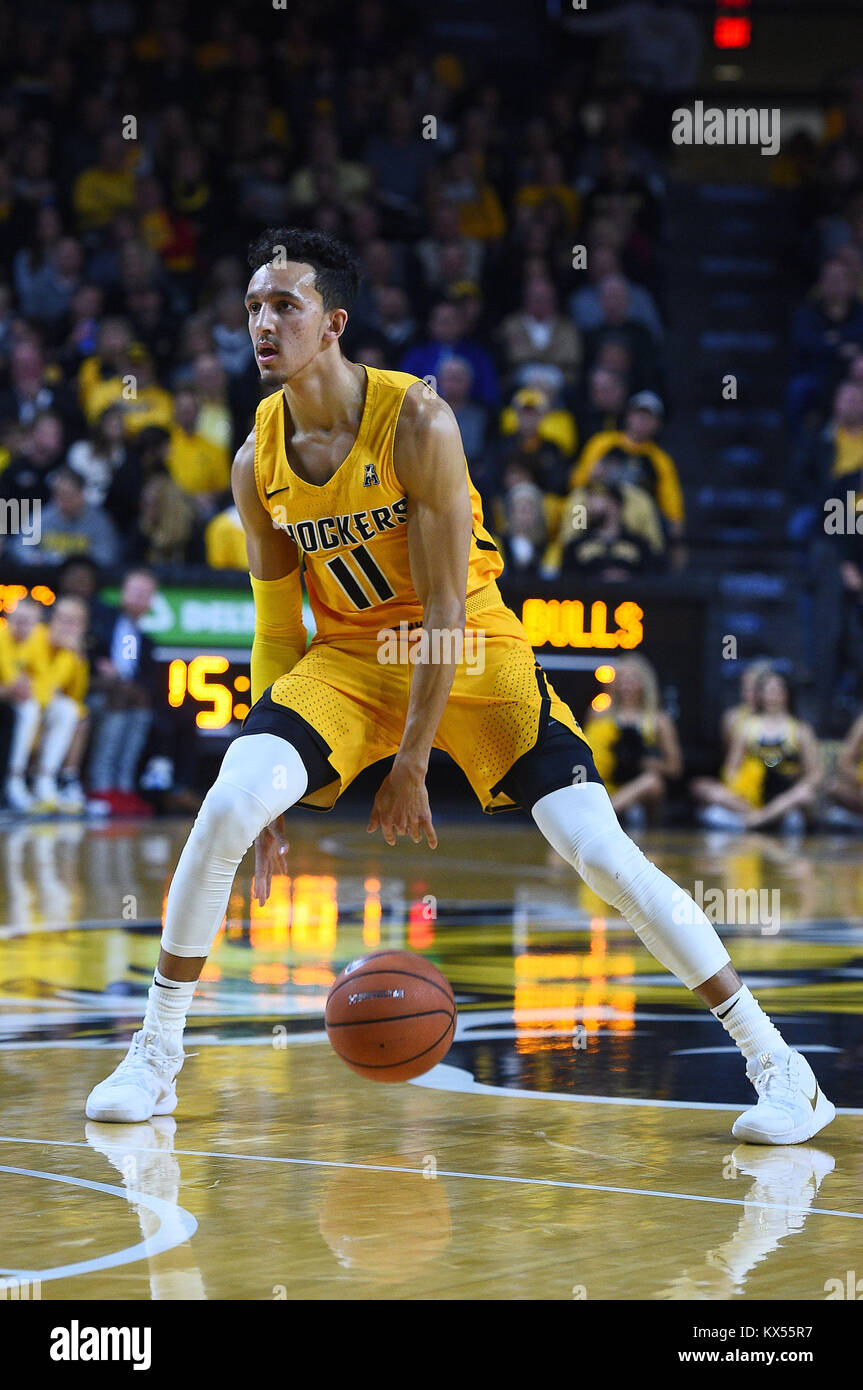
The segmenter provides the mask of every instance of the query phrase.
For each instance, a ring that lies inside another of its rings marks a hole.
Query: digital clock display
[[[234,721],[243,722],[250,709],[250,681],[247,662],[233,661],[221,654],[199,654],[187,661],[176,656],[168,664],[168,703],[177,709],[189,699],[200,706],[195,715],[197,728],[207,732],[223,730]]]

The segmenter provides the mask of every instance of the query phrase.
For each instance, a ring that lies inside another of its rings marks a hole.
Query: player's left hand
[[[258,903],[262,908],[268,900],[274,875],[285,873],[287,859],[288,845],[283,816],[279,816],[269,825],[262,830],[255,841],[255,864],[253,892]]]
[[[374,802],[367,830],[370,834],[380,827],[387,845],[395,845],[397,836],[408,835],[415,844],[421,844],[423,832],[431,849],[436,848],[438,842],[432,821],[424,774],[394,766],[381,785]]]

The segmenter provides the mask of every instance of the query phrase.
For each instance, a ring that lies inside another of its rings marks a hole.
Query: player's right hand
[[[378,790],[367,827],[367,832],[372,833],[380,828],[387,844],[394,847],[398,836],[409,836],[415,844],[420,844],[424,833],[430,848],[437,848],[438,840],[432,822],[424,772],[408,772],[396,762]]]
[[[288,845],[283,816],[279,816],[259,834],[255,842],[254,896],[260,906],[264,906],[269,898],[274,874],[286,872]]]

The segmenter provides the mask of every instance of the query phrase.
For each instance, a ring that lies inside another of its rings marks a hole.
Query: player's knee
[[[605,827],[602,835],[596,835],[579,847],[574,859],[574,866],[584,880],[593,891],[623,916],[628,918],[645,908],[649,909],[663,875],[619,825]]]
[[[576,849],[574,866],[590,888],[612,906],[616,906],[621,897],[626,895],[631,879],[639,866],[638,860],[643,857],[635,844],[620,827],[596,836]]]
[[[195,831],[204,838],[209,850],[214,856],[238,862],[268,821],[268,810],[253,794],[236,785],[217,780],[206,796],[195,823]]]

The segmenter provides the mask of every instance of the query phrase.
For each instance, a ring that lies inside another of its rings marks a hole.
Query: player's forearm
[[[302,619],[302,597],[299,576],[295,571],[281,578],[272,580],[262,580],[250,575],[255,602],[255,628],[251,656],[251,695],[253,704],[273,682],[293,668],[305,652],[307,635]]]
[[[436,733],[450,694],[455,672],[455,664],[426,665],[418,663],[413,677],[407,715],[403,735],[395,760],[397,766],[410,768],[421,775],[425,774]]]
[[[463,655],[465,617],[463,606],[458,613],[446,610],[429,610],[424,620],[422,635],[415,640],[419,643],[419,658],[414,669],[403,736],[395,760],[397,766],[406,766],[425,775],[436,734],[449,698],[457,666]]]
[[[281,639],[256,635],[252,645],[250,674],[252,703],[256,702],[260,697],[274,682],[293,668],[305,653],[305,633],[302,638],[298,638],[289,642]]]

